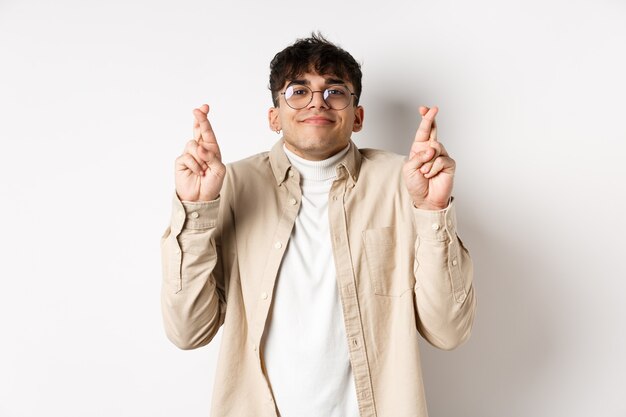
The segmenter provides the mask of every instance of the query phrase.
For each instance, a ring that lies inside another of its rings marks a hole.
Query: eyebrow
[[[347,83],[343,80],[334,78],[325,78],[325,85],[334,85],[341,84],[339,85],[344,85]],[[295,79],[297,80],[292,80],[288,83],[287,87],[291,85],[304,85],[308,86],[310,85],[310,81],[305,79]]]

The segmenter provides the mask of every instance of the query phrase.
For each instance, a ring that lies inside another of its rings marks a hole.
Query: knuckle
[[[182,156],[180,159],[180,165],[184,165],[185,167],[189,167],[189,161],[187,157],[186,156]]]
[[[194,166],[198,165],[196,160],[192,155],[188,154],[186,154],[187,158],[186,159],[188,163],[190,166]]]
[[[185,151],[189,153],[193,150],[194,150],[197,143],[196,141],[192,139],[188,142],[187,143],[185,147]]]

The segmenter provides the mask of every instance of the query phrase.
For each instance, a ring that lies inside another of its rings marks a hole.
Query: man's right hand
[[[222,163],[220,150],[213,131],[207,117],[209,107],[206,103],[199,108],[194,109],[193,139],[188,142],[182,155],[175,160],[175,185],[177,194],[180,200],[189,201],[213,201],[219,196],[226,172],[226,166]]]

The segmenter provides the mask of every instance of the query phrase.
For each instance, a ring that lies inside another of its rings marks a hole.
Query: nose
[[[308,106],[308,108],[323,108],[330,109],[329,105],[325,102],[324,97],[324,91],[320,90],[316,91],[312,91],[312,97],[311,101]],[[315,94],[319,92],[319,95]]]

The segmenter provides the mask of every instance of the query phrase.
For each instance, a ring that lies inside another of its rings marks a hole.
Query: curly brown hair
[[[361,67],[351,54],[326,39],[319,33],[312,33],[310,38],[297,39],[295,43],[284,49],[275,55],[270,64],[269,88],[271,92],[274,107],[278,107],[279,103],[278,98],[279,92],[288,80],[292,80],[306,72],[313,71],[321,75],[333,75],[351,83],[354,88],[355,97],[354,106],[358,105],[362,87],[361,82],[362,76]]]

